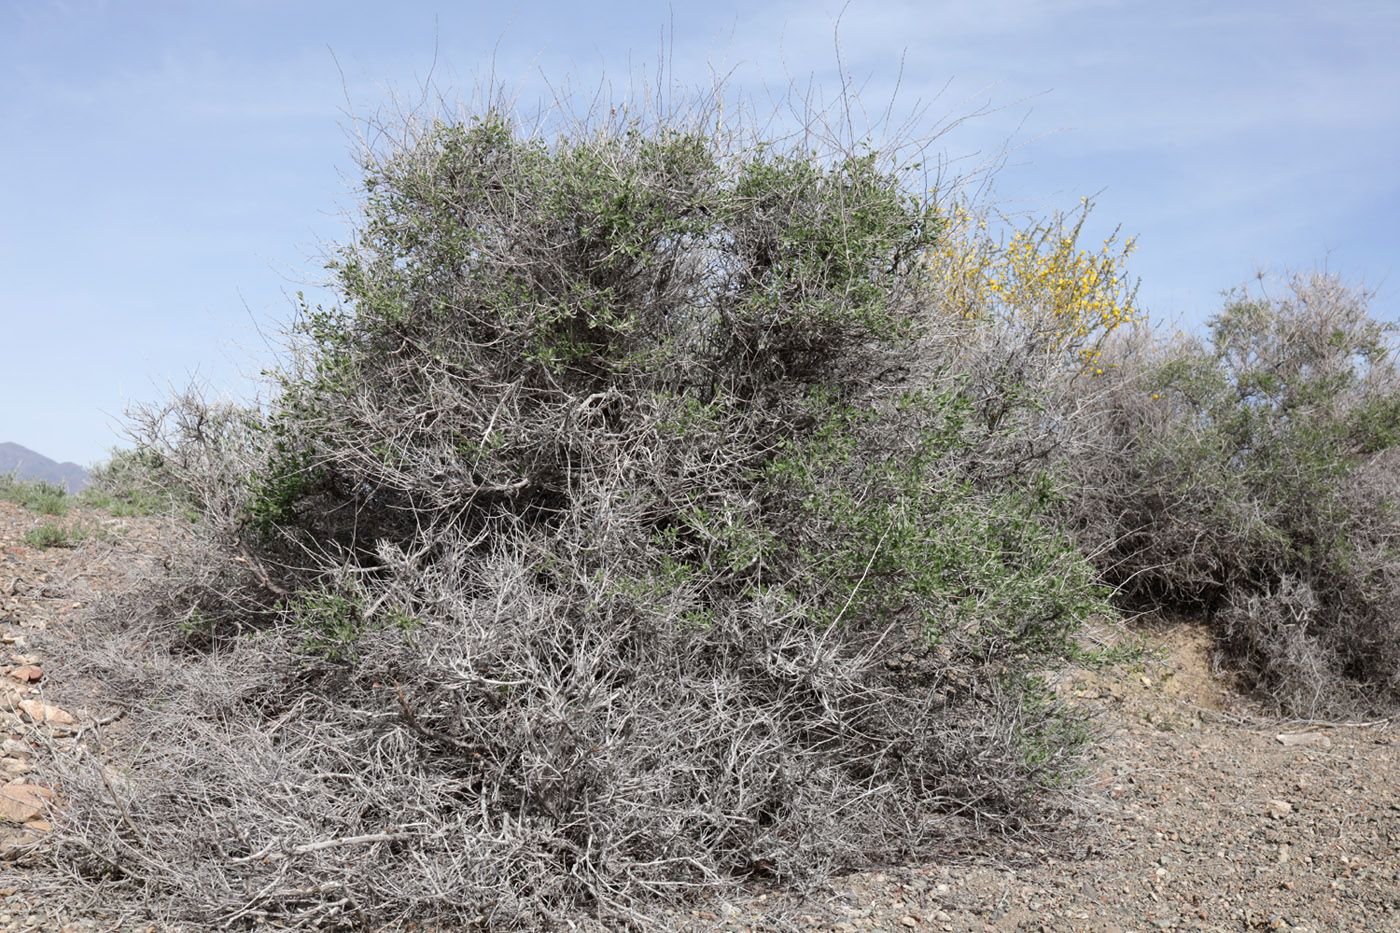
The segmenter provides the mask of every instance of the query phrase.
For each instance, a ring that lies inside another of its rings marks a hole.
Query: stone
[[[1291,804],[1286,801],[1280,800],[1271,800],[1266,807],[1270,816],[1275,819],[1280,819],[1292,812],[1293,808]]]
[[[8,676],[22,683],[32,683],[41,679],[43,675],[43,671],[39,666],[32,664],[26,664],[10,671]]]
[[[27,832],[11,838],[0,839],[0,861],[9,861],[17,859],[36,849],[42,840],[38,835]]]
[[[21,711],[33,722],[43,725],[59,724],[64,725],[72,725],[76,723],[75,718],[69,713],[57,707],[48,705],[36,700],[25,700],[18,704]]]
[[[1318,746],[1325,748],[1331,748],[1332,742],[1328,736],[1319,732],[1306,732],[1302,733],[1286,733],[1277,735],[1276,740],[1281,744],[1287,747]]]
[[[12,822],[21,823],[40,818],[47,803],[53,799],[54,792],[46,787],[21,782],[0,786],[0,817]]]

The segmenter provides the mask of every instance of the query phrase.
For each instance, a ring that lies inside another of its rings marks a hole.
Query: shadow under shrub
[[[302,309],[303,351],[287,360],[267,411],[229,412],[191,395],[146,418],[147,447],[197,505],[201,540],[165,579],[103,617],[119,631],[87,646],[85,661],[128,692],[138,764],[126,779],[123,812],[85,770],[70,774],[72,862],[183,922],[327,928],[425,917],[497,927],[559,923],[583,910],[614,920],[749,877],[812,884],[830,872],[955,845],[984,832],[1043,829],[1074,786],[1088,729],[1044,684],[1100,601],[1089,568],[1047,520],[1055,487],[1014,435],[1036,419],[986,415],[987,385],[954,366],[925,258],[943,227],[929,195],[907,181],[929,139],[879,152],[823,133],[817,118],[797,138],[758,142],[707,109],[632,118],[623,106],[544,136],[527,134],[503,111],[406,126],[398,144],[364,154],[365,208],[357,239],[334,259],[342,306]]]
[[[1106,375],[1095,382],[1085,419],[1098,419],[1096,444],[1065,460],[1082,490],[1069,511],[1078,536],[1124,600],[1140,608],[1204,614],[1212,621],[1227,664],[1289,714],[1307,716],[1393,710],[1400,697],[1400,488],[1396,470],[1400,428],[1400,391],[1389,327],[1368,315],[1366,295],[1329,275],[1294,276],[1284,297],[1259,299],[1237,293],[1210,324],[1209,341],[1157,338],[1144,331],[1117,343]]]

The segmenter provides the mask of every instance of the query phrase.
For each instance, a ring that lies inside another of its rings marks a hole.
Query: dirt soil
[[[1061,686],[1093,710],[1105,734],[1083,805],[1092,816],[1091,829],[1052,849],[1031,842],[946,863],[915,863],[834,879],[826,889],[800,897],[789,892],[750,890],[700,908],[660,913],[654,928],[694,931],[1102,931],[1400,931],[1400,729],[1395,722],[1321,723],[1276,720],[1233,692],[1227,679],[1212,672],[1210,637],[1200,626],[1177,624],[1146,633],[1157,655],[1104,672],[1073,674]],[[127,567],[159,561],[164,552],[162,523],[77,509],[56,523],[88,535],[74,547],[38,549],[24,540],[26,531],[50,519],[0,501],[0,785],[0,930],[155,930],[136,916],[113,914],[110,904],[54,896],[51,871],[43,888],[25,881],[42,868],[45,840],[62,831],[62,799],[50,798],[42,760],[102,731],[119,736],[121,711],[99,708],[78,676],[52,683],[44,666],[62,659],[65,620],[99,594],[125,586]]]

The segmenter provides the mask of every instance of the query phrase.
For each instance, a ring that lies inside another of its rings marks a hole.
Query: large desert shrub
[[[1211,323],[1207,341],[1138,332],[1109,351],[1114,365],[1093,386],[1081,415],[1098,423],[1097,446],[1079,448],[1066,464],[1077,471],[1082,491],[1071,510],[1083,541],[1124,600],[1139,607],[1205,614],[1214,623],[1227,663],[1291,714],[1316,715],[1391,708],[1400,697],[1400,520],[1397,514],[1397,446],[1400,442],[1400,393],[1390,328],[1369,315],[1366,294],[1327,275],[1294,276],[1278,298],[1235,293]]]
[[[83,655],[126,694],[162,698],[132,718],[141,759],[119,809],[87,770],[72,774],[74,862],[109,874],[169,914],[208,924],[350,925],[424,915],[491,926],[553,922],[582,908],[613,918],[644,913],[650,903],[754,876],[798,883],[989,831],[1034,831],[1075,781],[1086,729],[1044,686],[1099,597],[1088,566],[1045,518],[1056,491],[1023,431],[1049,432],[1019,369],[978,365],[987,352],[929,267],[945,224],[918,164],[929,139],[877,148],[809,124],[792,138],[755,138],[714,110],[608,111],[527,131],[510,112],[490,107],[466,117],[410,123],[364,158],[363,211],[354,240],[333,255],[340,305],[302,309],[302,350],[285,362],[265,412],[218,409],[191,395],[146,420],[148,448],[197,505],[203,538],[144,599],[113,610],[126,626]]]

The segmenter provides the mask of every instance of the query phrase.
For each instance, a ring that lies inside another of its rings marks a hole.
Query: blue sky
[[[973,166],[1011,141],[1009,164],[996,175],[996,196],[1014,208],[1037,211],[1073,208],[1082,196],[1096,196],[1095,234],[1120,226],[1139,241],[1131,267],[1150,315],[1198,327],[1219,305],[1219,292],[1265,271],[1325,267],[1378,291],[1373,307],[1382,318],[1400,317],[1400,64],[1400,5],[1390,0],[1063,0],[961,0],[739,3],[494,3],[223,0],[219,2],[0,0],[0,352],[0,436],[57,459],[91,463],[118,442],[122,411],[196,379],[243,397],[270,356],[265,338],[290,316],[289,294],[319,279],[321,244],[344,239],[354,204],[353,120],[415,93],[426,78],[467,95],[488,68],[531,101],[552,81],[592,87],[606,76],[619,83],[666,51],[676,84],[708,84],[712,70],[730,74],[733,89],[759,97],[799,80],[832,97],[841,84],[834,36],[865,103],[882,108],[898,84],[897,114],[928,104],[924,126],[992,108],[943,136],[938,147],[957,166]]]

